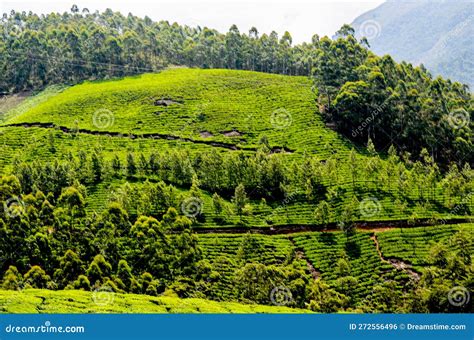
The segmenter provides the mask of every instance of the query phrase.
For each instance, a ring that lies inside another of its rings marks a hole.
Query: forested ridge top
[[[366,144],[369,136],[378,150],[387,150],[391,144],[396,145],[399,152],[409,152],[416,158],[425,147],[440,164],[455,161],[460,165],[465,162],[473,163],[472,127],[473,121],[472,97],[467,86],[440,78],[434,79],[424,67],[415,67],[404,62],[398,64],[389,56],[378,57],[368,50],[367,39],[357,40],[353,29],[345,24],[333,40],[315,35],[311,42],[293,46],[290,32],[279,37],[275,32],[261,35],[255,27],[243,35],[234,24],[225,35],[209,28],[181,26],[164,21],[156,22],[147,17],[142,19],[132,15],[125,16],[109,9],[102,13],[89,13],[87,9],[79,10],[75,5],[70,13],[41,15],[12,12],[3,16],[0,44],[0,90],[6,93],[28,89],[38,89],[52,83],[76,83],[86,79],[104,79],[161,70],[168,65],[183,65],[202,68],[223,68],[309,76],[313,80],[318,109],[327,122],[356,143]]]

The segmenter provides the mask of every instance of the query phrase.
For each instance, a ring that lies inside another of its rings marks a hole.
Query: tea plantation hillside
[[[437,218],[461,218],[472,213],[473,199],[466,196],[474,187],[471,167],[453,168],[450,175],[459,177],[460,185],[451,186],[427,155],[423,155],[425,162],[407,162],[384,149],[379,155],[372,149],[356,149],[346,140],[324,125],[308,78],[273,75],[246,71],[179,69],[111,81],[88,82],[68,88],[53,87],[6,113],[0,126],[0,167],[6,173],[12,172],[22,178],[20,162],[50,163],[75,168],[82,174],[81,183],[87,186],[85,209],[90,213],[102,211],[111,200],[124,202],[124,193],[140,190],[144,181],[163,181],[176,187],[173,205],[179,208],[187,196],[195,175],[200,190],[198,218],[194,223],[205,226],[244,224],[258,226],[297,224],[318,224],[348,220],[379,220]],[[166,205],[143,207],[148,203],[134,200],[124,207],[132,215],[143,213],[161,215],[168,209]],[[248,207],[236,213],[231,200],[238,183],[245,185]],[[327,213],[315,219],[315,210],[322,200],[328,203]],[[212,196],[216,193],[220,195],[222,210],[215,211]],[[96,161],[93,166],[92,153]]]
[[[466,244],[458,242],[447,242],[454,233],[461,231],[472,238],[474,234],[473,224],[463,224],[461,225],[447,226],[432,228],[425,227],[421,228],[405,229],[395,229],[384,232],[375,233],[377,238],[380,250],[385,258],[400,259],[412,265],[413,269],[420,271],[425,267],[433,264],[433,258],[430,259],[430,255],[431,247],[438,243],[447,243],[451,249],[462,250],[464,254],[474,254],[474,244],[471,242]]]
[[[450,246],[449,250],[458,254],[472,254],[474,247],[474,223],[449,226],[435,226],[401,229],[380,230],[373,232],[362,231],[352,235],[346,235],[342,232],[304,233],[271,236],[248,234],[199,234],[199,245],[214,274],[206,286],[202,286],[199,295],[219,302],[195,298],[179,299],[171,289],[156,297],[150,293],[146,295],[124,294],[112,286],[101,286],[91,292],[74,290],[56,291],[32,289],[27,281],[18,291],[0,290],[0,313],[80,313],[272,313],[305,312],[295,307],[302,299],[315,299],[305,307],[322,312],[336,311],[340,308],[349,308],[353,311],[400,311],[407,310],[418,311],[415,306],[411,306],[410,297],[423,282],[422,276],[425,272],[436,268],[441,274],[435,250],[439,247]],[[281,287],[277,272],[292,262],[294,267],[307,273],[302,277],[306,285],[313,287],[307,292],[298,294],[298,280]],[[251,304],[256,298],[244,295],[260,291],[266,292],[258,302],[273,305],[273,307]],[[423,295],[416,296],[422,303],[429,303],[429,298]],[[404,296],[408,305],[400,305],[398,300]],[[451,309],[451,311],[469,310],[473,306],[468,304],[464,309]],[[261,277],[246,277],[258,273]],[[437,289],[452,289],[449,285]],[[280,300],[276,300],[276,294],[280,294]],[[234,301],[244,301],[244,305]]]
[[[285,147],[300,154],[328,151],[348,150],[349,146],[329,130],[325,131],[320,116],[316,114],[315,95],[311,90],[311,82],[305,77],[290,77],[243,71],[179,69],[171,69],[158,74],[148,74],[116,81],[107,81],[83,84],[67,89],[50,100],[40,104],[24,113],[8,120],[6,124],[33,123],[50,124],[76,130],[107,132],[128,135],[158,134],[186,138],[227,143],[234,147],[255,149],[262,137],[266,136],[270,147]]]
[[[473,212],[474,173],[469,163],[437,164],[426,148],[418,155],[397,152],[394,147],[377,151],[369,138],[366,147],[358,148],[324,124],[310,79],[243,71],[172,68],[160,73],[50,88],[31,96],[0,116],[0,288],[0,300],[9,301],[3,312],[103,311],[108,312],[150,312],[286,312],[288,308],[321,312],[458,312],[472,309],[472,305],[455,306],[446,302],[452,287],[472,288]],[[114,292],[115,302],[103,308],[90,300],[102,292]],[[282,306],[275,309],[256,305]]]

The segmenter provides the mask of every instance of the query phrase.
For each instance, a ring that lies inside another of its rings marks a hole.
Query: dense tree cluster
[[[313,44],[306,44],[293,48],[291,35],[287,32],[281,38],[275,33],[259,35],[257,28],[252,28],[248,34],[241,34],[235,25],[231,27],[228,33],[224,34],[208,28],[181,26],[176,23],[171,24],[166,21],[155,22],[147,17],[142,19],[132,15],[125,16],[109,9],[102,13],[97,12],[91,13],[85,8],[81,11],[76,9],[70,13],[41,15],[23,12],[13,12],[3,15],[0,38],[1,66],[0,90],[5,91],[38,88],[50,83],[73,83],[86,79],[100,79],[161,70],[166,65],[185,65],[206,68],[219,68],[242,69],[296,75],[309,74],[311,69],[309,51],[314,48]],[[11,66],[21,64],[21,68]]]
[[[365,143],[370,137],[377,149],[387,149],[392,144],[396,145],[400,153],[407,152],[417,156],[423,148],[427,149],[436,162],[445,164],[450,161],[474,163],[473,126],[474,110],[472,104],[472,97],[467,86],[440,78],[433,79],[423,66],[415,67],[404,62],[398,64],[388,55],[380,57],[374,55],[355,39],[353,28],[344,25],[338,33],[339,38],[335,40],[321,39],[318,46],[320,58],[314,64],[313,73],[315,84],[318,89],[320,110],[329,122],[335,125],[336,129],[358,143]]]
[[[70,186],[63,189],[59,197],[55,197],[53,193],[44,194],[39,189],[25,196],[12,207],[3,208],[0,220],[2,270],[4,274],[3,287],[11,289],[21,288],[23,284],[39,288],[62,289],[66,288],[89,289],[99,288],[104,285],[116,291],[157,294],[181,277],[194,277],[195,267],[201,259],[201,255],[196,236],[192,233],[190,220],[178,214],[172,207],[164,214],[161,221],[149,216],[140,216],[133,222],[124,209],[117,203],[112,203],[100,215],[86,216],[84,211],[83,187]],[[3,193],[21,196],[20,182],[13,176],[0,178]]]

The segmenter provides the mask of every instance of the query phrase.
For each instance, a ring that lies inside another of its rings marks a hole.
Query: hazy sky
[[[207,26],[225,33],[232,24],[236,24],[242,32],[247,32],[252,26],[256,26],[261,33],[270,33],[273,29],[281,35],[286,29],[290,32],[295,43],[309,41],[314,33],[331,36],[345,23],[350,23],[359,15],[381,4],[384,0],[338,0],[334,1],[326,0],[288,0],[284,1],[256,0],[227,0],[183,1],[157,0],[153,1],[137,0],[128,1],[118,0],[87,0],[53,1],[44,0],[16,1],[0,0],[0,12],[8,12],[12,9],[20,11],[32,11],[37,13],[60,12],[68,11],[74,3],[81,9],[85,7],[92,11],[110,8],[126,15],[130,12],[141,17],[146,15],[155,20],[166,20],[182,24]]]

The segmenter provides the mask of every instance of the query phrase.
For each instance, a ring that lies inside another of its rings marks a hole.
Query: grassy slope
[[[0,132],[5,136],[3,142],[5,151],[11,155],[20,154],[27,159],[32,153],[22,148],[26,145],[33,145],[41,150],[44,159],[63,155],[65,151],[61,145],[65,142],[73,150],[86,146],[101,146],[104,150],[106,158],[116,152],[118,145],[124,150],[134,150],[146,153],[158,148],[190,146],[194,143],[155,140],[149,141],[115,137],[83,135],[73,136],[56,131],[59,149],[54,156],[48,152],[44,129],[27,130],[28,136],[14,137],[22,134],[23,128],[1,128],[2,125],[25,123],[49,123],[72,129],[77,128],[89,131],[122,133],[126,138],[129,134],[159,133],[199,140],[230,143],[243,148],[255,148],[262,136],[267,136],[270,146],[285,146],[295,151],[295,158],[310,153],[316,154],[323,159],[332,153],[344,155],[350,150],[350,143],[339,137],[335,132],[325,128],[321,118],[315,111],[314,97],[309,80],[303,77],[291,77],[244,71],[175,69],[156,74],[150,74],[113,81],[86,83],[66,89],[49,100],[42,102],[23,113],[13,115],[0,125]],[[113,117],[113,124],[102,126],[94,125],[94,115],[97,111]],[[180,103],[165,107],[153,105],[155,101],[163,98],[170,98]],[[289,120],[271,120],[274,112],[288,114]],[[231,137],[222,134],[232,130],[238,130],[243,135]],[[214,147],[199,144],[193,147],[210,149]],[[213,134],[209,137],[200,136],[203,131]],[[8,143],[12,139],[20,143]],[[204,115],[205,119],[199,119],[199,115]],[[287,128],[285,123],[291,123]]]
[[[96,293],[75,290],[55,291],[35,289],[27,289],[22,291],[12,291],[0,290],[0,313],[303,313],[309,311],[277,306],[267,306],[237,303],[233,302],[219,302],[201,299],[182,299],[171,297],[155,297],[143,295],[129,294]]]

